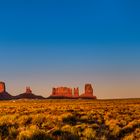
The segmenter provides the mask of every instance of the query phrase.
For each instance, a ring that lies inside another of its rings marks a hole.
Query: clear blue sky
[[[0,80],[6,82],[8,91],[13,94],[17,94],[24,91],[24,87],[28,85],[32,87],[34,92],[47,96],[50,94],[52,86],[57,86],[61,85],[74,87],[78,85],[83,93],[84,84],[87,82],[94,84],[95,90],[95,94],[100,98],[112,98],[135,97],[140,97],[140,90],[139,86],[140,80],[140,6],[140,0],[86,0],[39,0],[17,0],[10,1],[6,0],[4,1],[0,0]]]

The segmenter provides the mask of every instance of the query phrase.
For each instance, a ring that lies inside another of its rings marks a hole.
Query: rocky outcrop
[[[71,88],[63,87],[59,87],[57,88],[53,88],[52,92],[52,96],[61,96],[72,97],[72,89]]]
[[[74,88],[74,98],[79,98],[79,88]]]
[[[26,87],[26,92],[24,93],[31,94],[32,93],[32,89],[31,91],[30,87]]]
[[[4,82],[0,82],[0,93],[2,93],[6,91],[5,83]]]
[[[16,96],[15,95],[15,99],[46,99],[44,97],[33,94],[31,89],[29,88],[31,87],[26,87],[26,89],[25,93],[20,94]]]
[[[52,89],[52,93],[50,97],[47,98],[56,99],[67,99],[78,98],[79,96],[79,88],[74,88],[74,90],[72,88],[64,87],[57,87],[59,88],[54,88]],[[74,92],[74,95],[73,93]]]
[[[93,95],[93,88],[91,84],[86,84],[85,87],[85,93],[80,96],[80,98],[89,99],[96,99],[96,96]]]
[[[52,90],[52,94],[47,98],[52,99],[76,99],[80,98],[85,99],[96,99],[96,96],[93,95],[93,89],[91,84],[86,84],[85,87],[85,93],[79,96],[79,88],[74,88],[74,89],[66,87],[62,87],[54,88]]]
[[[54,88],[52,89],[52,93],[47,99],[80,99],[78,98],[83,99],[96,99],[96,95],[95,97],[93,93],[93,88],[91,84],[86,84],[85,87],[85,92],[81,95],[79,95],[79,88],[74,88],[74,89],[67,87],[62,87]],[[4,82],[0,82],[0,100],[4,100],[19,99],[46,99],[43,96],[39,96],[32,93],[32,91],[30,87],[26,87],[26,89],[25,93],[20,94],[16,96],[14,96],[10,95],[7,91],[6,93],[6,87]]]
[[[9,94],[6,90],[6,87],[4,82],[0,82],[0,100],[10,100],[14,98],[13,96]]]

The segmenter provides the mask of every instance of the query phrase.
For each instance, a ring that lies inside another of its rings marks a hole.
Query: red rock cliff
[[[0,93],[2,93],[6,91],[5,83],[4,82],[0,82]]]
[[[91,84],[85,84],[85,93],[80,96],[82,98],[93,98],[94,99],[95,98],[96,100],[96,96],[93,95],[93,88]]]

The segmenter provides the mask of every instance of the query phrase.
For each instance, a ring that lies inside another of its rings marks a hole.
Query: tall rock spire
[[[91,84],[86,84],[85,87],[85,95],[89,96],[93,96],[93,88]]]
[[[26,92],[24,93],[30,93],[28,94],[32,93],[32,89],[31,91],[30,87],[26,87]]]

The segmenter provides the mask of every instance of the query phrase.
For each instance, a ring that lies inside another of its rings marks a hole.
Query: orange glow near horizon
[[[53,87],[57,87],[64,86],[73,88],[78,87],[79,87],[79,93],[80,95],[84,93],[84,89],[85,83],[91,83],[93,87],[94,91],[94,95],[98,97],[97,98],[101,99],[116,98],[139,98],[140,89],[139,86],[140,81],[135,79],[128,80],[124,80],[120,79],[121,80],[112,79],[108,79],[108,81],[104,79],[104,80],[100,78],[100,79],[95,78],[95,81],[91,81],[89,82],[82,80],[85,82],[68,81],[64,83],[63,84],[63,79],[60,81],[52,83],[53,82],[46,81],[42,79],[42,83],[41,81],[40,83],[41,79],[31,81],[31,78],[29,82],[23,81],[17,83],[16,81],[11,82],[6,81],[6,83],[7,91],[13,95],[16,95],[25,92],[25,86],[31,86],[33,93],[47,97],[52,93],[52,89]]]

